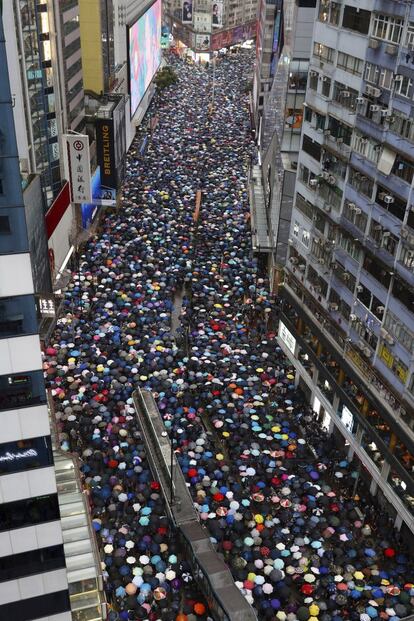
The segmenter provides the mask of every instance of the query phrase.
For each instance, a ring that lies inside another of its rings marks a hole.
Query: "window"
[[[380,14],[375,14],[374,19],[372,32],[372,36],[387,41],[398,44],[401,39],[403,28],[403,20],[398,18]]]
[[[395,195],[391,195],[389,191],[385,188],[381,186],[378,186],[375,200],[379,204],[386,210],[400,220],[403,221],[405,216],[406,206],[406,202]]]
[[[360,193],[370,198],[372,197],[373,190],[374,184],[373,180],[366,176],[362,173],[355,169],[351,167],[349,169],[349,176],[348,180],[350,185]]]
[[[32,295],[25,296],[20,296],[0,298],[0,338],[28,334],[33,334],[37,332],[37,321],[35,303]]]
[[[365,157],[376,164],[377,164],[379,160],[380,154],[381,144],[374,142],[369,138],[363,135],[356,131],[353,132],[351,145],[353,150]]]
[[[317,91],[318,87],[319,74],[316,72],[311,70],[310,72],[309,81],[309,88],[313,90]]]
[[[412,99],[413,97],[413,80],[407,76],[403,76],[401,80],[395,82],[396,86],[395,87],[395,93],[404,97]]]
[[[4,410],[41,404],[46,403],[46,396],[42,370],[17,374],[0,376],[0,410]]]
[[[386,330],[410,353],[414,353],[414,333],[407,328],[394,314],[388,311],[385,316],[383,325]]]
[[[410,270],[414,272],[414,250],[406,246],[403,246],[401,251],[401,255],[399,261],[405,267]]]
[[[367,216],[361,209],[357,207],[352,203],[346,202],[344,205],[344,209],[343,213],[344,217],[355,225],[361,232],[365,232],[367,221]]]
[[[299,177],[302,182],[307,185],[312,187],[311,180],[316,179],[317,175],[310,170],[305,166],[301,164],[299,170]]]
[[[359,262],[361,258],[361,252],[360,245],[347,233],[342,230],[339,234],[339,246],[346,252],[355,260]]]
[[[57,545],[8,556],[0,557],[0,581],[5,581],[54,570],[65,567],[65,558],[63,545]]]
[[[296,198],[295,208],[297,209],[308,218],[312,221],[313,213],[314,209],[311,203],[304,198],[300,193],[297,193]]]
[[[9,234],[11,231],[10,225],[10,221],[8,216],[1,216],[0,214],[0,234],[4,235],[5,234]]]
[[[356,75],[361,76],[363,71],[364,62],[360,59],[344,53],[339,51],[338,54],[337,67],[342,69],[347,72]]]
[[[408,28],[407,29],[407,33],[406,37],[405,46],[409,48],[411,50],[414,45],[414,22],[409,22]]]
[[[34,497],[13,502],[5,503],[0,505],[0,531],[16,529],[59,519],[59,508],[57,498],[57,494],[47,495],[48,496]]]
[[[319,9],[318,20],[336,26],[339,24],[340,6],[338,2],[334,2],[330,0],[321,0]]]
[[[315,141],[314,141],[309,137],[305,134],[303,136],[303,144],[302,146],[303,150],[316,160],[319,162],[321,157],[321,145]]]
[[[414,120],[403,115],[397,111],[393,110],[393,116],[391,126],[391,130],[399,135],[412,141],[414,141]]]
[[[329,128],[331,135],[337,139],[341,139],[343,143],[349,146],[351,144],[352,132],[352,128],[338,121],[335,117],[329,116],[328,128]]]
[[[296,220],[295,220],[293,228],[293,235],[298,238],[300,229],[300,223]]]
[[[310,123],[312,120],[312,110],[309,106],[305,106],[304,109],[304,119],[305,121]]]
[[[5,619],[19,619],[19,621],[30,621],[33,617],[34,610],[38,618],[53,616],[63,612],[70,611],[70,602],[67,588],[66,590],[54,592],[49,594],[39,596],[5,604],[0,606],[0,618]],[[94,618],[99,615],[95,614]]]
[[[325,76],[323,76],[322,81],[322,95],[326,96],[324,97],[329,97],[330,95],[331,84],[331,80],[329,77]]]
[[[354,111],[357,105],[356,98],[360,95],[357,91],[340,82],[334,82],[333,95],[333,100],[340,104],[342,106],[350,110]]]
[[[323,62],[329,63],[333,63],[335,51],[334,49],[317,42],[314,43],[313,55]]]
[[[390,271],[382,262],[378,260],[378,257],[371,256],[366,253],[363,264],[363,268],[377,280],[379,284],[388,289],[391,279]]]
[[[304,230],[302,234],[302,240],[301,240],[303,245],[308,248],[309,247],[310,239],[310,234],[308,231]]]
[[[378,86],[389,90],[393,83],[393,72],[380,66],[370,63],[366,63],[364,77],[365,81],[374,84]]]
[[[392,173],[405,181],[410,184],[411,184],[413,178],[414,170],[414,164],[397,154],[392,170]]]
[[[394,276],[394,281],[392,291],[393,294],[398,300],[402,302],[411,313],[414,313],[414,292],[408,287],[407,283],[402,280],[397,276]]]
[[[370,25],[371,12],[350,6],[346,5],[344,8],[344,11],[342,23],[343,28],[346,28],[362,34],[368,34]]]

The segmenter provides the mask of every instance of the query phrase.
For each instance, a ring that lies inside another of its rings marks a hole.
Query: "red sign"
[[[57,227],[66,210],[70,204],[70,192],[69,183],[65,181],[65,183],[58,195],[47,212],[45,217],[47,236],[49,240],[50,238]]]
[[[212,34],[211,39],[211,49],[215,51],[246,41],[255,37],[256,33],[257,22],[255,21],[227,30]]]

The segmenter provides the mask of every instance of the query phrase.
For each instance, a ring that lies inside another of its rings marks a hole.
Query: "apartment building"
[[[0,124],[2,165],[0,173],[0,430],[0,619],[48,619],[52,621],[71,621],[71,615],[56,482],[53,461],[48,414],[43,376],[30,257],[28,243],[17,146],[14,128],[12,101],[8,75],[3,23],[0,14],[0,87],[2,95],[0,105]]]
[[[280,344],[298,369],[298,381],[307,393],[321,422],[349,446],[349,458],[355,458],[360,475],[368,478],[372,491],[395,518],[397,527],[414,530],[414,217],[413,211],[414,157],[414,6],[410,0],[319,0],[314,30],[290,235],[279,336]]]

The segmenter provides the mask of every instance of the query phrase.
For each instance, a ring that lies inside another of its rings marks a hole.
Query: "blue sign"
[[[116,200],[116,189],[103,188],[101,185],[100,169],[99,165],[92,176],[91,183],[92,195],[92,199],[97,202],[81,204],[82,222],[82,227],[86,229],[90,226],[99,208],[99,204],[98,201],[105,200]]]

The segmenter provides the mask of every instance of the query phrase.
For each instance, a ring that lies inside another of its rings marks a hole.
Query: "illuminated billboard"
[[[131,102],[131,117],[134,115],[159,66],[161,59],[161,0],[156,0],[148,10],[132,25],[128,29],[129,61],[129,87]]]

